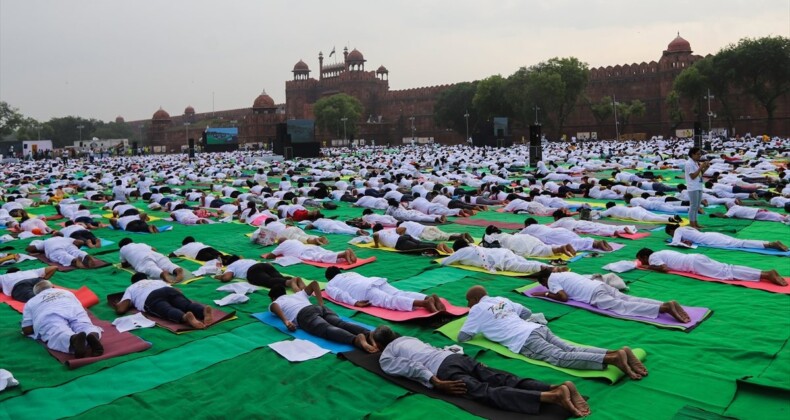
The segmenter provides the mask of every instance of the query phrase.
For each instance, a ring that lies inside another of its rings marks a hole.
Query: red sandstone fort
[[[291,119],[314,119],[313,107],[317,99],[339,93],[345,93],[358,99],[364,107],[356,138],[379,144],[401,144],[407,137],[432,138],[439,143],[461,143],[466,135],[436,125],[433,116],[434,104],[439,93],[452,85],[446,85],[397,90],[389,90],[389,70],[382,65],[374,71],[366,71],[366,60],[360,51],[344,48],[342,62],[325,63],[323,54],[319,52],[317,78],[311,75],[310,66],[300,59],[292,68],[293,78],[285,82],[286,103],[277,105],[264,91],[254,99],[251,107],[196,114],[193,107],[187,106],[182,115],[172,116],[163,109],[156,110],[151,119],[127,122],[142,134],[143,144],[157,152],[174,151],[187,144],[188,137],[198,139],[206,126],[238,127],[240,145],[270,145],[276,136],[276,125]],[[626,126],[620,126],[620,133],[636,133],[647,136],[673,136],[677,129],[691,129],[695,118],[690,103],[682,103],[684,119],[681,123],[671,121],[666,100],[675,79],[681,72],[703,57],[693,53],[689,42],[679,35],[670,42],[657,61],[591,68],[585,96],[595,103],[607,95],[623,102],[640,99],[646,106],[645,115],[631,119]],[[614,119],[598,123],[587,105],[580,101],[562,132],[569,138],[578,134],[596,132],[598,138],[615,138]],[[766,127],[765,112],[745,95],[734,94],[735,135],[762,134]],[[778,102],[774,124],[777,133],[790,134],[790,95],[785,95]],[[342,133],[328,133],[316,132],[317,139],[325,146],[333,139],[342,139]],[[526,133],[520,125],[511,125],[513,140],[518,143]],[[724,121],[713,121],[712,127],[724,127]],[[718,105],[714,99],[712,109]],[[115,121],[122,122],[120,115]]]

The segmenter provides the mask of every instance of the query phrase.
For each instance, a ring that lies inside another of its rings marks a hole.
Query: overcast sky
[[[477,80],[494,74],[509,75],[519,68],[555,57],[574,56],[594,67],[657,60],[678,31],[690,42],[695,54],[707,55],[745,37],[790,36],[790,0],[562,0],[540,1],[514,0],[412,0],[380,1],[146,0],[124,1],[98,0],[1,0],[0,5],[0,99],[39,120],[72,115],[111,121],[119,114],[128,120],[147,119],[161,106],[172,115],[180,115],[188,104],[200,112],[211,112],[213,91],[215,110],[248,107],[263,89],[278,103],[285,102],[285,81],[292,79],[292,66],[302,58],[317,79],[319,50],[326,57],[335,46],[339,55],[344,46],[361,50],[366,60],[366,70],[375,70],[380,64],[389,68],[390,89],[402,89]]]

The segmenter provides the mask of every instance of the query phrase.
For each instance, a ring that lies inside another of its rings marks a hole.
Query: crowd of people
[[[383,371],[508,411],[536,414],[542,404],[559,404],[577,417],[593,411],[571,382],[552,384],[492,372],[471,358],[439,349],[386,325],[370,330],[342,319],[325,303],[319,283],[281,274],[273,265],[285,257],[328,265],[326,292],[331,299],[357,308],[372,306],[398,311],[444,311],[443,299],[434,294],[405,291],[388,282],[386,268],[375,278],[334,266],[356,264],[359,258],[354,248],[327,250],[331,235],[347,235],[347,240],[399,252],[444,257],[440,264],[478,267],[490,273],[509,272],[528,276],[548,289],[544,297],[560,301],[575,300],[623,314],[654,318],[666,313],[682,324],[690,318],[678,302],[626,295],[608,285],[570,271],[568,261],[581,252],[614,252],[608,238],[636,234],[641,224],[663,225],[669,240],[666,246],[708,246],[789,251],[782,241],[735,237],[708,231],[699,220],[707,206],[724,205],[728,211],[710,217],[739,218],[790,226],[790,149],[785,139],[717,139],[707,152],[682,139],[545,144],[544,160],[530,168],[527,147],[411,146],[396,148],[324,149],[325,157],[273,163],[262,159],[264,152],[202,154],[190,161],[179,155],[122,156],[68,161],[22,161],[2,166],[0,224],[31,254],[41,254],[54,264],[92,270],[100,262],[80,247],[99,248],[102,229],[157,235],[162,228],[152,222],[162,217],[195,230],[199,225],[236,222],[250,225],[251,237],[237,240],[267,248],[257,259],[221,253],[217,244],[197,242],[191,235],[173,242],[172,252],[160,251],[145,243],[147,235],[123,237],[117,244],[121,266],[136,273],[115,308],[119,315],[135,309],[196,328],[205,328],[213,322],[212,306],[189,300],[177,285],[193,275],[170,258],[184,257],[217,266],[212,274],[223,283],[237,278],[268,289],[272,302],[268,309],[291,331],[301,328],[314,335],[380,355]],[[543,320],[524,305],[503,296],[490,296],[482,285],[468,289],[467,304],[471,309],[458,338],[462,343],[480,334],[520,354],[561,367],[601,370],[610,364],[634,381],[648,376],[648,370],[627,345],[612,349],[576,346],[554,335]],[[104,353],[101,328],[95,327],[71,291],[55,288],[52,267],[22,271],[13,267],[0,276],[3,293],[26,304],[21,320],[22,332],[45,342],[52,349],[82,357]],[[782,273],[712,260],[700,252],[643,249],[626,257],[651,270],[688,272],[718,279],[787,285]],[[460,232],[443,230],[442,226],[495,211],[524,214],[524,227],[511,233],[493,224]],[[56,217],[33,217],[31,209],[53,205]],[[340,205],[357,213],[340,221],[332,214]],[[15,264],[19,254],[9,253],[3,263]]]

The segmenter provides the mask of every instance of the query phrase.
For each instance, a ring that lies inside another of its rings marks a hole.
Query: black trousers
[[[209,261],[215,259],[219,259],[222,254],[214,248],[211,247],[207,247],[200,250],[196,255],[196,260],[201,261]]]
[[[401,235],[396,244],[396,250],[402,251],[419,250],[427,250],[436,249],[437,244],[430,242],[426,242],[420,241],[409,235]]]
[[[35,296],[33,289],[35,285],[39,282],[45,280],[42,278],[33,278],[19,281],[12,289],[11,296],[14,299],[21,302],[26,302],[30,299]]]
[[[311,305],[300,310],[297,316],[297,320],[298,326],[307,332],[316,336],[332,341],[351,345],[358,334],[365,334],[370,331],[358,325],[344,321],[335,313],[330,309],[317,305]]]
[[[536,380],[520,378],[508,373],[493,370],[464,355],[455,354],[447,357],[440,366],[437,372],[437,377],[442,380],[461,380],[466,384],[467,390],[465,397],[487,405],[505,410],[529,414],[538,413],[540,408],[540,396],[541,392],[550,390],[550,385]]]
[[[265,263],[257,263],[250,267],[247,272],[247,279],[248,283],[259,286],[265,287],[270,289],[277,285],[281,285],[285,286],[286,282],[292,277],[285,277],[274,268],[271,264]]]
[[[174,322],[181,322],[185,312],[192,312],[198,320],[204,319],[204,305],[193,302],[186,298],[179,290],[172,287],[163,287],[150,293],[145,302],[144,307],[145,311],[161,318],[167,319]]]

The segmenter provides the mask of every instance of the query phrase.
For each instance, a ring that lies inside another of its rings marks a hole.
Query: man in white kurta
[[[542,269],[547,268],[559,271],[567,271],[567,267],[554,267],[537,262],[528,260],[513,253],[511,250],[503,248],[485,248],[470,244],[463,240],[456,240],[453,246],[455,252],[442,260],[441,265],[447,265],[458,264],[483,268],[492,272],[501,271],[509,271],[527,274],[535,273]]]
[[[632,234],[637,232],[637,228],[632,225],[611,225],[589,221],[577,220],[570,217],[563,217],[556,220],[548,226],[555,228],[561,228],[569,230],[579,234],[587,234],[605,236],[615,236],[619,233]]]
[[[24,308],[21,325],[24,333],[46,342],[48,348],[65,353],[73,353],[80,358],[85,356],[86,341],[88,335],[94,335],[91,341],[100,339],[103,330],[99,327],[93,325],[85,310],[74,294],[68,290],[51,288],[51,284],[47,281],[38,284],[36,288],[37,294],[27,302]],[[99,349],[94,348],[94,353]]]
[[[686,254],[669,250],[655,252],[646,248],[644,248],[637,253],[637,258],[641,264],[656,271],[666,272],[670,270],[695,274],[721,280],[735,280],[756,282],[764,279],[769,282],[780,285],[787,285],[786,281],[774,270],[763,271],[750,267],[721,263],[701,254]]]
[[[780,251],[786,251],[789,249],[780,241],[769,242],[765,241],[734,238],[724,234],[716,232],[702,232],[692,227],[677,227],[677,225],[667,225],[665,232],[672,237],[670,245],[679,246],[701,245],[705,246],[725,248],[743,248],[762,249],[769,248],[776,249]]]
[[[146,244],[136,243],[132,243],[130,238],[125,238],[119,242],[120,252],[120,261],[122,265],[126,265],[131,267],[137,272],[143,273],[153,279],[161,279],[171,283],[178,282],[183,280],[184,270],[180,267],[172,262],[164,255],[155,251],[153,248]]]
[[[423,306],[434,313],[437,309],[432,298],[422,293],[403,291],[398,289],[389,284],[386,278],[380,277],[366,277],[354,272],[341,272],[331,267],[327,271],[326,276],[329,281],[326,287],[326,293],[334,300],[350,305],[363,307],[368,305],[398,311],[411,311]]]
[[[608,206],[607,210],[601,213],[601,216],[606,217],[612,217],[622,219],[656,223],[667,223],[680,222],[681,220],[678,216],[670,215],[662,215],[653,213],[641,207],[627,207],[619,205],[615,205],[610,207]]]

